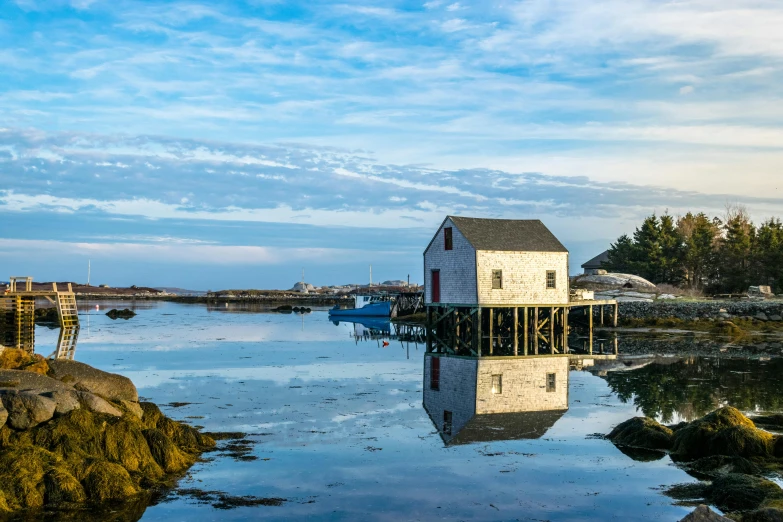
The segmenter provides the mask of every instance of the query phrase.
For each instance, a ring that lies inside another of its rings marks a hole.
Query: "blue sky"
[[[727,202],[746,204],[755,220],[783,214],[780,186],[783,178],[783,4],[762,0],[620,0],[430,1],[328,1],[146,2],[90,0],[0,0],[0,276],[32,274],[39,280],[85,280],[87,259],[93,260],[93,283],[163,285],[195,288],[290,287],[305,267],[308,280],[318,285],[363,281],[371,262],[376,279],[421,279],[421,252],[445,214],[542,219],[572,251],[572,270],[651,212],[702,210],[720,215]]]

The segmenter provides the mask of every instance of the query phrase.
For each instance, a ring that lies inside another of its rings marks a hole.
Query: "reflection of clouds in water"
[[[308,381],[350,379],[376,379],[384,381],[409,382],[417,382],[421,380],[420,375],[409,373],[410,366],[394,362],[376,362],[371,364],[363,363],[330,363],[303,365],[208,369],[196,370],[160,370],[152,369],[122,372],[128,377],[141,389],[155,387],[184,380],[204,378],[232,381],[268,381],[278,385],[285,385],[294,380]]]
[[[367,411],[359,413],[341,414],[336,416],[331,419],[333,422],[340,423],[360,417],[366,417],[385,414],[391,414],[407,410],[418,407],[418,404],[414,404],[406,402],[404,403],[400,403],[390,408],[386,408]]]

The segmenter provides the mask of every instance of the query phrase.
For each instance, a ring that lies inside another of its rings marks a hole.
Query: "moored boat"
[[[388,297],[373,295],[356,295],[354,308],[346,309],[341,309],[337,305],[329,311],[329,316],[351,316],[390,317],[391,313],[391,302]]]

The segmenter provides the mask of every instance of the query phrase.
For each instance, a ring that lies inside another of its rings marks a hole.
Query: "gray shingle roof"
[[[470,243],[478,250],[507,251],[551,252],[569,252],[540,220],[522,220],[490,219],[449,216],[454,224]]]
[[[549,411],[509,413],[482,414],[476,415],[458,432],[451,437],[446,435],[442,436],[447,445],[457,445],[484,442],[508,440],[535,439],[541,438],[568,410],[551,410]]]
[[[604,262],[608,262],[609,258],[608,253],[610,252],[607,250],[590,260],[581,265],[582,268],[601,268]]]

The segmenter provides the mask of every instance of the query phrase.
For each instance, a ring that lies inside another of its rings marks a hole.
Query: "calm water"
[[[393,341],[387,346],[355,329],[354,324],[332,324],[323,310],[300,316],[171,303],[141,303],[133,320],[112,320],[104,315],[108,308],[132,305],[113,301],[96,312],[93,304],[84,303],[76,359],[132,378],[142,396],[160,405],[167,415],[215,431],[243,431],[254,442],[251,461],[210,454],[211,461],[195,465],[179,487],[287,499],[283,505],[220,510],[192,498],[175,495],[145,510],[142,520],[242,520],[246,519],[393,520],[679,520],[693,508],[678,506],[660,492],[662,486],[695,481],[665,458],[650,462],[635,462],[608,442],[594,436],[643,411],[668,422],[694,418],[727,401],[743,409],[780,410],[780,359],[657,358],[634,357],[568,372],[563,396],[568,408],[539,422],[526,433],[489,425],[457,444],[446,444],[438,417],[434,424],[423,405],[424,346]],[[54,349],[59,331],[37,328],[37,351],[48,354]],[[516,440],[502,440],[511,431]]]

